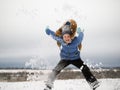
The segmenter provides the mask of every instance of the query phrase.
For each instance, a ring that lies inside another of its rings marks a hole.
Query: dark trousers
[[[81,70],[84,76],[87,81],[87,82],[91,83],[95,81],[96,81],[96,79],[91,72],[87,65],[83,64],[83,62],[80,58],[76,60],[60,60],[60,61],[57,65],[53,70],[51,74],[49,75],[48,80],[48,84],[51,83],[53,83],[57,76],[60,72],[62,70],[66,67],[71,64],[75,66],[80,69],[81,67]]]

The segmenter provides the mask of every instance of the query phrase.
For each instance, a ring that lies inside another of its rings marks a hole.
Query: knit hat
[[[71,36],[72,33],[70,29],[71,29],[70,26],[71,23],[70,22],[66,22],[64,26],[62,28],[62,36],[65,34],[70,34]]]

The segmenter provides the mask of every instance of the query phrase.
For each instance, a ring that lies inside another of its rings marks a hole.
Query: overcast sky
[[[72,18],[72,19],[76,20],[77,24],[83,29],[85,30],[84,34],[85,34],[83,42],[83,47],[81,53],[81,55],[83,59],[97,62],[101,62],[111,66],[114,65],[120,66],[120,12],[120,0],[0,0],[0,62],[11,62],[12,60],[13,59],[7,60],[4,58],[14,58],[29,57],[38,56],[47,60],[59,61],[59,50],[57,46],[55,41],[45,34],[45,27],[49,25],[50,28],[54,31],[55,31],[67,20]],[[16,61],[17,63],[17,58]]]

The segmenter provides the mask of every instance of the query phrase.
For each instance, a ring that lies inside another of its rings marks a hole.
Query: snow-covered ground
[[[0,90],[43,90],[44,86],[45,88],[44,81],[29,81],[27,82],[0,82]],[[68,80],[57,80],[55,81],[53,90],[91,90],[91,89],[85,80],[86,79],[72,79]],[[101,83],[100,87],[96,89],[99,90],[120,90],[120,79],[99,79],[99,80]]]

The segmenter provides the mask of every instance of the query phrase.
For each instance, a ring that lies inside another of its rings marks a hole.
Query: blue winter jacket
[[[62,48],[61,46],[60,56],[63,61],[63,59],[66,60],[75,60],[80,58],[80,51],[78,49],[78,45],[82,42],[84,34],[82,33],[84,32],[80,32],[78,36],[73,39],[71,43],[67,44],[64,42],[62,38],[55,35],[55,32],[51,31],[53,30],[48,29],[46,32],[47,34],[52,36],[52,38],[59,42],[60,43],[61,43]]]

